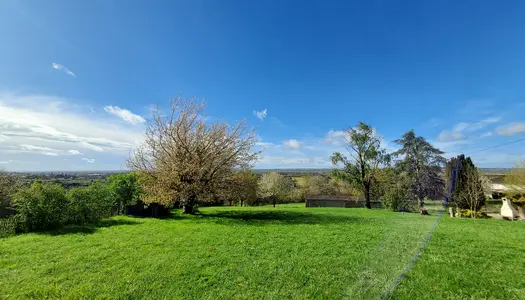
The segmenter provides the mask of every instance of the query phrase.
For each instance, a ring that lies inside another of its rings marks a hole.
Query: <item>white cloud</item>
[[[344,131],[339,131],[329,130],[324,139],[324,142],[328,144],[337,145],[341,145],[345,143],[346,142],[345,137],[349,136],[348,135],[348,133]]]
[[[499,122],[502,119],[498,117],[490,117],[477,122],[471,123],[465,122],[461,122],[455,125],[451,131],[444,130],[440,132],[438,137],[438,141],[442,142],[457,141],[468,139],[465,133],[470,133],[478,131],[486,127],[491,124]]]
[[[144,118],[138,115],[133,113],[127,109],[123,109],[117,106],[113,106],[109,105],[111,106],[105,106],[104,109],[106,112],[110,114],[118,117],[131,124],[140,124],[145,122]]]
[[[508,137],[525,133],[525,122],[520,122],[522,123],[511,123],[496,129],[496,133],[499,135]]]
[[[265,109],[261,111],[253,111],[253,113],[258,119],[263,120],[267,117],[267,109]]]
[[[76,75],[66,67],[60,64],[56,63],[52,63],[52,68],[57,70],[61,70],[65,72],[67,74],[73,77],[76,77]]]
[[[94,169],[121,169],[131,150],[138,146],[143,139],[144,126],[127,126],[115,118],[109,117],[105,112],[91,113],[89,102],[85,105],[62,98],[42,95],[19,95],[0,91],[0,156],[2,161],[15,161],[8,166],[10,171],[26,171],[39,170],[43,171],[58,170],[72,170],[81,168],[76,164],[52,157],[86,154],[86,156],[96,154],[97,163],[92,165]],[[44,160],[35,156],[35,154],[50,156]],[[111,163],[104,164],[105,160]]]
[[[291,140],[286,140],[283,142],[284,146],[288,147],[289,148],[297,150],[301,149],[302,145],[302,143],[295,139],[289,139]]]
[[[84,153],[79,152],[81,151],[75,150],[68,150],[67,153],[71,155],[81,155]]]
[[[467,138],[466,137],[463,133],[459,132],[451,131],[453,132],[443,131],[439,134],[438,139],[438,141],[442,142],[457,141],[464,140]]]
[[[9,164],[9,161],[0,161],[0,164]]]
[[[86,161],[86,162],[91,164],[95,163],[95,159],[85,158],[80,158],[85,161]]]

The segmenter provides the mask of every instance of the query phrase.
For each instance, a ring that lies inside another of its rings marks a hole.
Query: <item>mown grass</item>
[[[307,209],[299,205],[283,205],[279,207],[227,207],[203,208],[200,216],[179,216],[162,220],[119,217],[106,220],[93,227],[72,227],[60,231],[27,234],[0,240],[0,298],[122,298],[249,299],[259,298],[274,299],[290,298],[301,299],[377,299],[384,294],[410,261],[433,224],[437,215],[425,216],[389,212],[384,210],[321,208]],[[522,230],[525,223],[483,220],[460,220],[443,218],[429,245],[416,265],[392,296],[396,298],[421,298],[465,296],[483,286],[483,293],[471,295],[498,298],[502,295],[516,297],[521,296],[519,281],[525,273],[522,267],[507,266],[510,260],[523,263],[524,242],[505,242],[500,252],[494,243],[504,238],[488,239],[497,232],[516,238],[515,230]],[[500,281],[509,282],[508,275],[517,278],[510,281],[512,291],[501,294]],[[474,250],[485,255],[481,269],[479,260],[472,258]],[[463,285],[454,286],[456,276],[466,275]],[[468,281],[486,280],[469,286]],[[451,258],[460,269],[449,263]],[[462,232],[469,234],[464,238],[460,237]],[[473,242],[478,235],[484,238]],[[485,230],[486,234],[479,233],[478,229]],[[504,268],[510,273],[502,274]]]

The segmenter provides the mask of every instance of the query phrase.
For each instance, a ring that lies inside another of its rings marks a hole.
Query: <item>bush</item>
[[[19,185],[19,182],[15,176],[11,174],[4,171],[0,170],[0,218],[6,218],[15,213],[12,203],[12,194],[15,192]]]
[[[475,211],[468,209],[461,209],[458,211],[458,215],[459,217],[470,218],[484,218],[488,217],[487,214],[480,211]]]
[[[64,224],[68,221],[68,201],[65,189],[61,186],[57,184],[45,184],[39,181],[35,181],[29,188],[22,189],[13,195],[13,199],[18,213],[26,222],[28,231],[56,228]]]
[[[1,218],[0,221],[0,238],[5,237],[6,237],[20,233],[26,232],[28,231],[27,226],[27,221],[22,215],[18,214],[18,215],[11,216],[7,218]]]
[[[99,182],[95,182],[87,187],[79,187],[71,189],[68,195],[69,208],[68,213],[68,223],[75,224],[82,224],[97,221],[103,218],[111,216],[111,213],[114,206],[114,200],[110,191],[109,187]]]
[[[120,213],[124,212],[127,205],[132,205],[136,203],[139,199],[142,192],[142,189],[138,181],[138,176],[134,173],[120,173],[118,174],[114,174],[108,177],[106,180],[108,184],[108,191],[113,199],[113,203],[118,206],[118,212]]]
[[[403,211],[405,212],[414,211],[416,207],[417,200],[409,188],[402,184],[395,184],[386,190],[384,195],[381,200],[381,203],[383,207],[390,210],[399,212]]]

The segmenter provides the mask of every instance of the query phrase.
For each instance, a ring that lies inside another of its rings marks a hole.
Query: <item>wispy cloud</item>
[[[110,114],[118,117],[131,124],[140,124],[145,122],[144,118],[138,115],[133,113],[127,109],[123,109],[117,106],[113,106],[109,105],[111,106],[105,106],[104,109],[106,112]]]
[[[67,74],[73,77],[76,77],[76,75],[66,67],[60,64],[56,63],[52,63],[52,68],[57,70],[61,70],[65,72]]]
[[[267,117],[267,109],[263,109],[265,110],[257,111],[253,111],[253,113],[258,119],[263,120]]]
[[[511,123],[500,127],[496,129],[496,133],[499,135],[508,137],[525,133],[525,122],[517,122],[515,123]]]
[[[20,95],[0,91],[0,161],[15,161],[9,164],[9,171],[30,170],[71,170],[80,169],[78,165],[53,157],[72,156],[81,156],[97,158],[97,162],[93,164],[93,168],[103,169],[118,169],[122,167],[125,159],[129,154],[143,139],[144,126],[140,125],[127,126],[117,118],[110,117],[101,110],[95,113],[90,112],[89,105],[83,106],[77,102],[73,103],[67,99],[42,95]],[[104,165],[99,163],[98,156],[109,159],[102,160],[112,162]],[[36,154],[49,156],[45,160],[38,158]]]
[[[70,155],[81,155],[84,153],[79,152],[81,151],[75,150],[69,150],[66,152]]]
[[[490,117],[477,122],[461,122],[456,124],[453,129],[449,131],[445,130],[441,131],[438,137],[438,141],[443,142],[458,141],[467,139],[467,135],[464,133],[469,133],[476,132],[483,129],[489,125],[494,124],[500,122],[501,118],[497,117]]]
[[[455,131],[442,131],[438,136],[438,141],[443,142],[457,141],[464,140],[467,138],[463,133]]]
[[[301,149],[302,145],[302,143],[295,139],[288,139],[290,140],[286,140],[283,142],[284,146],[292,149],[297,150]]]
[[[95,159],[85,158],[81,158],[82,160],[87,162],[88,163],[92,164],[95,163]]]

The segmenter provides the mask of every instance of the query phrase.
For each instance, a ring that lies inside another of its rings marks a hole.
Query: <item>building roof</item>
[[[305,196],[305,198],[308,202],[308,200],[313,201],[317,200],[328,201],[335,201],[356,202],[365,202],[365,200],[363,197],[359,197],[346,195],[307,195],[309,196]],[[379,202],[377,201],[370,201],[373,202]]]

